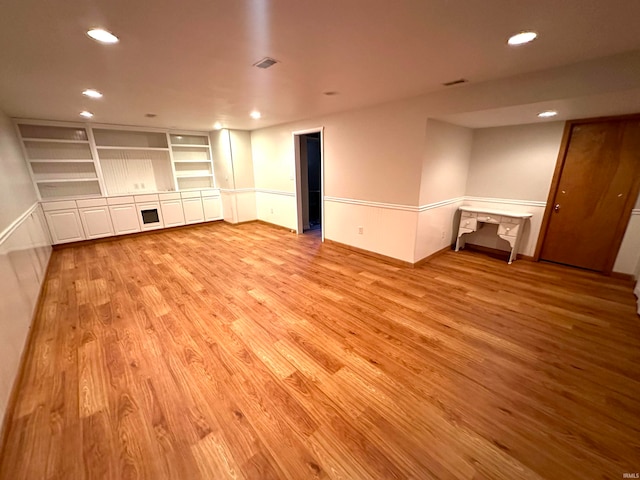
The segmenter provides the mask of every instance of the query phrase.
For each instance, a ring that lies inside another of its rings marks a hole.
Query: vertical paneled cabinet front
[[[203,196],[202,201],[204,211],[204,215],[205,221],[219,220],[223,218],[222,205],[220,195],[216,196]]]
[[[62,201],[58,202],[46,202],[42,204],[45,215],[54,244],[60,244],[83,240],[85,237],[76,203],[73,201]]]
[[[109,209],[115,233],[115,235],[119,235],[139,232],[141,230],[138,218],[138,211],[134,203],[134,200],[132,196],[125,196],[123,197],[117,197],[106,199],[109,205]]]
[[[93,199],[77,200],[77,204],[79,208],[80,217],[87,239],[92,239],[105,237],[114,235],[114,231],[108,206],[105,198]]]
[[[204,221],[204,213],[199,191],[192,192],[181,192],[184,214],[186,223],[189,224],[199,223]]]
[[[174,193],[164,193],[159,195],[163,218],[165,227],[171,227],[185,224],[185,220],[180,193],[176,192]]]

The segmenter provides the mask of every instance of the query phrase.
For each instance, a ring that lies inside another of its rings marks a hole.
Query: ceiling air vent
[[[266,57],[261,60],[252,65],[254,66],[262,69],[266,69],[272,66],[278,62],[272,58]]]
[[[455,80],[443,83],[442,85],[447,87],[460,84],[466,83],[469,81],[465,79],[458,79],[456,80]]]

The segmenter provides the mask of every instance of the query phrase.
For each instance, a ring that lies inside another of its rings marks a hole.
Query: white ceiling
[[[463,89],[475,84],[640,49],[640,0],[547,0],[525,1],[503,0],[321,0],[154,0],[145,2],[132,0],[11,0],[0,5],[0,108],[13,117],[79,121],[78,112],[86,108],[95,113],[94,122],[210,130],[217,120],[229,128],[252,129],[442,90],[441,83],[460,78],[470,79],[469,86],[451,87]],[[465,117],[447,119],[471,126],[490,126],[497,121],[517,123],[538,108],[535,102],[529,102],[520,113],[491,110]],[[84,32],[93,25],[106,28],[120,37],[121,43],[107,47],[90,40]],[[507,36],[523,29],[535,29],[541,36],[531,44],[515,48],[506,46]],[[282,62],[267,70],[258,70],[252,64],[266,55]],[[104,93],[104,99],[88,100],[79,93],[86,88],[96,88]],[[623,91],[614,95],[616,104],[630,108]],[[263,112],[263,119],[255,121],[248,114],[253,108]],[[338,96],[324,96],[324,91],[338,91]],[[147,112],[159,115],[154,119],[144,118]],[[601,96],[612,95],[604,87]],[[638,90],[628,89],[637,98]],[[609,106],[605,97],[600,106]]]

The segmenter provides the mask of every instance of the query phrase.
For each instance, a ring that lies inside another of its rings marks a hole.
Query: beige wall
[[[355,111],[253,131],[251,135],[256,188],[291,192],[295,191],[294,145],[292,132],[323,127],[325,192],[326,196],[415,206],[418,202],[422,152],[424,147],[424,129],[426,118],[407,103],[398,102]]]
[[[252,157],[251,142],[251,137],[250,132],[246,131],[232,130],[228,130],[231,144],[231,156],[233,163],[233,171],[235,187],[237,189],[254,188],[254,173]]]
[[[211,143],[214,167],[214,173],[217,187],[224,189],[235,189],[233,170],[231,158],[231,147],[229,130],[224,129],[210,132],[210,139]]]
[[[0,221],[0,230],[1,232],[38,200],[26,166],[20,144],[11,121],[1,110],[0,112]]]
[[[479,129],[474,131],[466,194],[470,196],[523,200],[546,201],[558,155],[565,122],[551,122],[525,125]]]
[[[466,189],[467,178],[471,153],[473,136],[473,130],[433,119],[429,119],[426,124],[426,133],[424,137],[424,148],[422,156],[422,172],[420,188],[419,204],[424,205],[464,196]]]
[[[422,171],[419,202],[421,207],[417,217],[417,227],[413,262],[417,262],[431,254],[451,244],[453,236],[455,212],[462,202],[460,200],[442,205],[433,205],[439,202],[446,202],[463,197],[465,193],[472,144],[473,130],[432,119],[426,121],[426,132],[424,138],[424,149],[422,157]]]

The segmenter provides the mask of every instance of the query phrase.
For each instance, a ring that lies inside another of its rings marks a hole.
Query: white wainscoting
[[[12,387],[17,374],[21,357],[47,267],[51,253],[51,244],[43,213],[39,204],[35,204],[0,234],[0,298],[0,350],[2,357],[0,364],[0,419],[4,417]]]
[[[333,197],[325,197],[324,203],[325,211],[325,238],[331,240],[401,260],[414,263],[414,253],[418,208],[404,205],[396,205],[337,198]],[[359,227],[363,228],[363,233],[359,235]]]
[[[224,222],[225,221],[233,224],[255,220],[257,219],[256,208],[256,191],[252,188],[244,188],[242,189],[220,189],[223,211]]]
[[[630,219],[617,257],[613,267],[614,272],[623,273],[633,275],[638,278],[640,266],[640,209],[634,209]]]
[[[414,259],[414,264],[430,255],[454,243],[458,226],[456,213],[459,206],[463,204],[464,198],[455,198],[434,204],[421,206],[418,213],[417,224],[417,230]]]
[[[278,225],[294,230],[297,228],[297,211],[295,195],[293,192],[262,189],[256,188],[257,219],[273,224]]]

